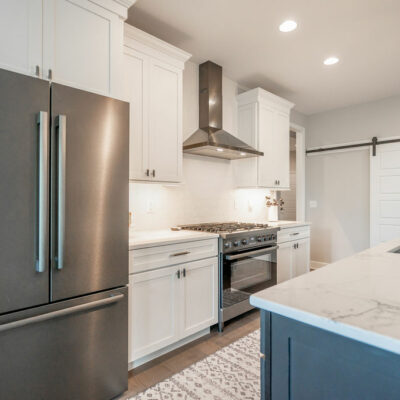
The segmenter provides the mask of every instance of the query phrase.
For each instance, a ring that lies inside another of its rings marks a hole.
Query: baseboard
[[[210,333],[210,328],[206,328],[198,332],[179,341],[159,350],[152,353],[148,355],[142,357],[128,364],[128,370],[131,370],[157,358],[170,352]]]
[[[327,265],[328,265],[328,263],[317,261],[315,261],[311,260],[310,263],[310,269],[313,270],[323,267]]]

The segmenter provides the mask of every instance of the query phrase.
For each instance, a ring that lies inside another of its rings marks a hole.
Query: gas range
[[[181,229],[215,233],[219,234],[221,239],[220,244],[220,252],[225,253],[241,250],[249,248],[265,247],[266,245],[275,243],[277,239],[277,231],[280,229],[276,227],[271,227],[267,224],[246,223],[238,222],[228,222],[224,223],[209,223],[186,225],[180,226]]]

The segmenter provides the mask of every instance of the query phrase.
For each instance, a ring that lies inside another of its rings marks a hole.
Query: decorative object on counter
[[[283,199],[279,199],[278,201],[275,197],[268,196],[265,196],[266,200],[266,206],[269,207],[275,207],[275,206],[279,207],[280,211],[283,211],[284,207],[283,209],[284,202]]]
[[[151,399],[156,400],[167,399],[190,399],[194,398],[209,399],[237,399],[260,400],[260,378],[259,355],[260,331],[257,330],[211,355],[141,393],[128,400],[144,400]]]

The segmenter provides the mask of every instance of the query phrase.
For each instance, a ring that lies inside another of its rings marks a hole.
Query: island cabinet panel
[[[262,310],[261,337],[261,353],[266,355],[261,357],[262,400],[308,400],[312,399],[325,400],[390,400],[399,399],[400,387],[400,355],[395,354],[303,323]]]

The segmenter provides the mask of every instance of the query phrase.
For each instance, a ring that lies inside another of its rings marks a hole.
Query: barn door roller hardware
[[[372,146],[372,155],[376,157],[376,147],[379,145],[400,142],[400,138],[397,139],[379,140],[379,142],[377,137],[373,137],[371,141],[369,142],[357,143],[346,145],[342,145],[331,147],[327,147],[308,150],[306,150],[306,154],[318,153],[323,152],[330,151],[347,149],[352,148],[364,147],[368,146]]]

